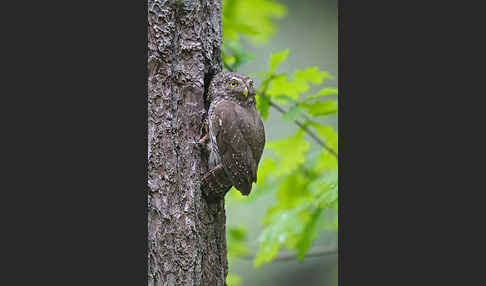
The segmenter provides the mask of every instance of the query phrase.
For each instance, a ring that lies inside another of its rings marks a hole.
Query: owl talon
[[[207,143],[206,142],[209,138],[208,133],[209,135],[209,124],[208,120],[205,120],[204,129],[205,127],[205,133],[204,137],[201,138],[198,143],[201,144]]]
[[[198,144],[204,144],[209,138],[207,133],[205,136],[198,141]]]

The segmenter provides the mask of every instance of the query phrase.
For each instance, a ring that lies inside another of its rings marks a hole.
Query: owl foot
[[[197,142],[200,144],[202,144],[206,142],[209,138],[208,134],[207,134]]]
[[[202,144],[206,142],[207,140],[208,142],[209,136],[209,124],[208,120],[205,120],[204,129],[205,127],[205,135],[199,140],[199,144]]]

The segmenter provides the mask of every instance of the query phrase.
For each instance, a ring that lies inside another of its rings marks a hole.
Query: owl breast
[[[210,153],[209,164],[211,169],[221,164],[234,186],[244,194],[248,194],[251,190],[252,183],[256,181],[257,177],[257,170],[265,142],[265,137],[263,123],[258,113],[253,105],[249,105],[241,104],[232,100],[224,99],[212,101],[208,113],[209,119]]]

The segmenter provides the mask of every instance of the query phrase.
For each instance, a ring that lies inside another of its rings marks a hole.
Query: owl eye
[[[253,81],[250,81],[249,83],[249,87],[252,88],[253,86]]]
[[[236,81],[232,80],[232,82],[231,80],[229,84],[231,87],[235,87],[239,85],[238,84]]]

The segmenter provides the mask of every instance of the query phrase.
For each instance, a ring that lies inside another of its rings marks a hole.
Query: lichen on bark
[[[201,195],[199,182],[207,170],[207,154],[196,143],[201,136],[202,126],[207,113],[204,88],[211,76],[221,70],[221,0],[209,0],[161,1],[148,0],[148,182],[148,285],[225,285],[227,270],[224,199],[213,204],[208,204]]]

